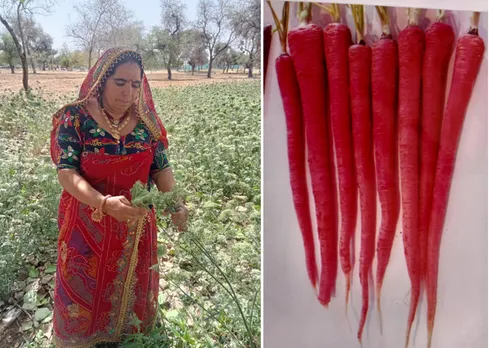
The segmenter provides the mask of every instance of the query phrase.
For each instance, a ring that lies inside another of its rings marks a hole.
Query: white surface
[[[293,206],[288,173],[285,119],[274,66],[280,50],[278,35],[273,34],[264,100],[263,139],[264,217],[263,246],[264,254],[263,279],[264,307],[263,340],[265,348],[311,347],[354,348],[360,347],[356,338],[361,302],[361,292],[358,273],[358,260],[355,264],[353,290],[348,315],[351,329],[345,316],[345,283],[343,274],[338,263],[337,293],[328,310],[322,307],[318,302],[307,277],[302,240]],[[487,244],[488,238],[487,207],[487,135],[488,123],[487,94],[487,56],[486,52],[468,110],[461,138],[441,247],[437,313],[432,348],[487,348]],[[363,336],[363,348],[389,348],[403,347],[408,309],[410,285],[405,262],[401,234],[401,219],[399,221],[391,257],[385,276],[382,298],[383,323],[384,335],[380,336],[377,311],[371,306]],[[426,304],[424,298],[412,331],[410,347],[426,347]],[[470,13],[454,12],[453,25],[457,37],[468,29]],[[380,29],[374,9],[368,6],[366,13],[372,26],[368,31],[378,35]],[[487,48],[487,12],[480,17],[480,31]],[[406,24],[405,9],[398,9],[396,22],[401,30]],[[264,5],[264,24],[272,24],[272,19],[269,7]],[[360,248],[360,229],[357,225],[355,247],[357,261]],[[328,16],[323,17],[315,10],[315,22],[325,25]],[[282,2],[273,2],[276,12],[281,14]],[[432,20],[436,14],[434,10],[425,14]],[[448,82],[449,87],[454,56],[453,53]],[[349,29],[355,28],[349,15]],[[376,260],[374,260],[373,275],[376,269]],[[295,6],[291,6],[291,13],[295,13]],[[292,20],[291,28],[297,23]]]

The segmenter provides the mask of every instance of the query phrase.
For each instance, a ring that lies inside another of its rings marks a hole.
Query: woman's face
[[[114,114],[118,114],[120,116],[127,111],[139,94],[139,90],[141,85],[141,69],[137,63],[133,62],[128,62],[122,64],[117,67],[114,74],[107,79],[102,95],[104,106],[108,111]]]

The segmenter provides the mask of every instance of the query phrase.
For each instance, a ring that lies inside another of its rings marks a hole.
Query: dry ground
[[[242,70],[238,73],[230,71],[229,73],[223,75],[222,70],[213,70],[213,75],[211,79],[207,79],[207,71],[197,72],[193,75],[189,72],[172,72],[172,80],[168,81],[166,71],[147,71],[147,76],[152,87],[184,86],[202,83],[216,83],[234,80],[244,80],[248,79],[247,74],[243,74]],[[40,87],[55,93],[69,93],[77,91],[87,72],[70,71],[38,71],[37,74],[29,73],[29,85],[35,89]],[[15,74],[11,74],[10,70],[0,69],[0,92],[6,89],[9,89],[15,92],[22,88],[22,71],[17,69]],[[259,70],[254,74],[259,78]]]

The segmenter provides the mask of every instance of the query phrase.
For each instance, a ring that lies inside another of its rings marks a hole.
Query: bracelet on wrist
[[[91,216],[93,221],[98,222],[102,221],[103,218],[106,214],[104,210],[105,206],[105,204],[108,198],[112,197],[111,195],[107,195],[103,197],[102,202],[101,202],[99,207],[93,211],[92,216]]]

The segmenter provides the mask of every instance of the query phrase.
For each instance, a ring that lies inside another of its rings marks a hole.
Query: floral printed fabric
[[[83,154],[92,153],[114,155],[128,155],[138,153],[150,149],[153,143],[156,141],[142,120],[139,119],[135,129],[130,133],[124,137],[122,137],[120,142],[114,139],[111,134],[99,126],[83,107],[68,106],[60,122],[60,127],[57,140],[61,150],[61,157],[56,169],[71,169],[80,170],[80,158]],[[164,169],[170,166],[167,156],[165,147],[160,140],[158,143],[150,170],[150,174]]]

